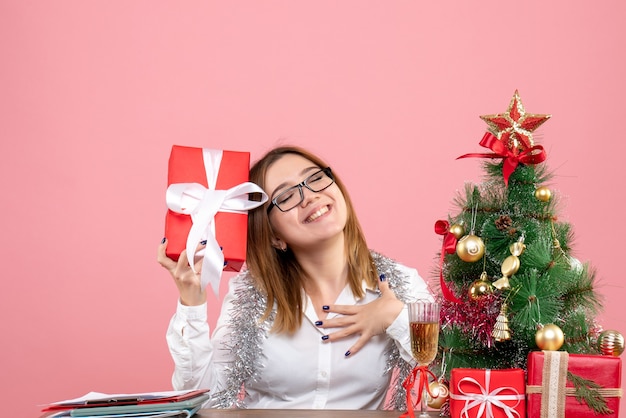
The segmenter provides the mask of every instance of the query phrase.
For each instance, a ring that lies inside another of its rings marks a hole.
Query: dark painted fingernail
[[[379,277],[380,281],[382,282],[386,281],[386,277],[385,274],[381,274]]]
[[[202,245],[206,245],[207,244],[207,240],[204,240],[199,243]]]
[[[349,349],[345,354],[345,358],[346,357],[350,356],[351,352]]]
[[[220,245],[220,250],[224,251],[223,250],[223,247],[221,246]],[[206,241],[205,240],[205,242],[206,242]]]
[[[227,261],[224,261],[224,266],[225,266],[229,263]]]
[[[316,326],[320,326],[324,323],[321,321],[316,321],[315,324]]]
[[[163,237],[161,243],[162,244],[164,244],[166,241],[166,237]]]
[[[328,335],[324,335],[320,338],[323,340],[328,340],[329,338],[329,336]]]
[[[322,308],[324,311],[328,311],[330,308],[328,305],[324,305]]]

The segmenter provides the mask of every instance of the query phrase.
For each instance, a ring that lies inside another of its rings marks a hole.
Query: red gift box
[[[527,394],[527,406],[529,417],[544,417],[557,418],[567,416],[568,418],[585,417],[618,417],[619,403],[621,395],[621,359],[618,357],[595,355],[569,354],[562,351],[534,351],[529,353],[528,361]],[[595,414],[584,401],[578,401],[574,393],[574,385],[567,377],[567,372],[594,382],[603,388],[597,391],[606,401],[607,407],[614,412],[608,414]],[[542,416],[542,407],[544,411]]]
[[[259,187],[248,182],[249,174],[250,154],[246,152],[224,151],[174,145],[171,151],[168,169],[167,211],[165,225],[165,236],[168,240],[167,255],[171,258],[177,260],[183,250],[189,246],[188,252],[195,250],[199,242],[204,239],[208,240],[206,254],[213,249],[221,261],[220,248],[223,255],[222,265],[215,269],[221,273],[222,269],[239,272],[245,260],[247,239],[247,210],[260,205],[266,201],[267,197]],[[263,197],[260,201],[249,201],[249,193],[261,193]],[[202,224],[201,228],[193,224]],[[210,254],[215,259],[216,254]],[[203,263],[203,276],[205,268]]]
[[[525,374],[523,369],[501,369],[497,370],[485,369],[456,368],[451,370],[450,385],[450,417],[455,418],[478,418],[482,417],[507,418],[525,418]]]

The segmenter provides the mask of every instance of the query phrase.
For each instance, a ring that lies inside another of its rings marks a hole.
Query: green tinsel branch
[[[568,371],[567,374],[567,379],[573,383],[575,390],[575,394],[576,400],[580,403],[584,402],[597,414],[610,414],[614,412],[607,405],[606,399],[597,390],[602,388],[600,385],[590,380],[583,378]]]
[[[601,296],[599,296],[595,290],[596,272],[593,268],[590,270],[588,266],[584,266],[582,272],[579,273],[576,280],[572,280],[572,284],[564,295],[563,301],[566,308],[580,306],[586,307],[592,314],[596,314],[602,309]]]
[[[546,324],[555,322],[562,306],[561,302],[558,295],[552,286],[551,281],[547,275],[539,275],[538,271],[532,269],[517,277],[512,283],[514,291],[511,297],[509,306],[511,310],[512,317],[510,322],[512,329],[525,334],[525,338],[533,339],[536,331],[539,324]]]

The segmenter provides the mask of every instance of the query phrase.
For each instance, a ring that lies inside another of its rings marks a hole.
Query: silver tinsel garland
[[[396,343],[391,340],[387,354],[387,365],[385,373],[392,373],[392,377],[390,387],[393,390],[385,407],[387,409],[400,410],[404,411],[407,409],[406,398],[406,392],[402,384],[413,368],[411,364],[407,362],[401,357]],[[398,299],[405,303],[412,302],[409,298],[409,288],[410,284],[407,277],[397,269],[395,261],[376,252],[371,253],[379,275],[385,275],[390,288],[394,293]]]
[[[259,320],[264,314],[268,299],[256,288],[249,272],[244,272],[243,277],[244,285],[236,291],[236,296],[229,321],[230,335],[230,341],[224,344],[223,349],[230,351],[234,359],[232,363],[227,370],[226,388],[213,394],[211,403],[217,408],[245,408],[245,383],[258,379],[258,372],[262,367],[262,342],[266,338],[274,319],[274,313],[264,321]],[[402,358],[394,341],[390,341],[389,348],[386,353],[387,357],[387,365],[385,373],[392,373],[391,387],[393,391],[389,401],[385,406],[387,409],[406,410],[406,393],[401,384],[411,371],[413,367]],[[398,299],[406,303],[408,302],[408,278],[397,269],[394,261],[373,251],[372,256],[379,275],[385,275],[390,287]]]

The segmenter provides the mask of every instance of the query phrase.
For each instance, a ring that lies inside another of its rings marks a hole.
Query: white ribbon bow
[[[219,150],[203,149],[203,156],[209,189],[198,183],[176,183],[169,186],[166,192],[166,199],[167,207],[174,212],[191,216],[192,224],[186,242],[187,258],[191,267],[195,273],[194,260],[198,244],[203,240],[208,241],[204,250],[196,254],[203,257],[201,276],[201,285],[203,289],[210,283],[215,294],[219,295],[219,284],[224,265],[224,255],[215,237],[215,227],[214,218],[218,211],[223,212],[246,214],[248,210],[255,208],[265,203],[268,199],[267,194],[256,184],[249,182],[244,182],[226,190],[215,190],[217,176],[221,162],[222,152]],[[248,193],[260,193],[262,197],[260,201],[250,201]]]
[[[479,406],[476,418],[481,418],[486,411],[486,418],[494,418],[492,406],[502,409],[508,418],[513,418],[515,414],[516,417],[521,418],[519,412],[514,409],[525,397],[522,393],[521,395],[514,387],[499,387],[490,392],[490,378],[491,370],[486,368],[485,375],[485,389],[474,378],[466,377],[459,381],[457,386],[461,395],[450,393],[450,399],[465,401],[465,405],[459,416],[469,418],[468,411],[474,407]],[[461,382],[468,382],[478,387],[481,393],[468,393],[461,389]],[[499,393],[507,389],[515,392],[515,395],[499,395]],[[512,400],[518,400],[513,406],[507,405],[501,401],[510,401]]]

